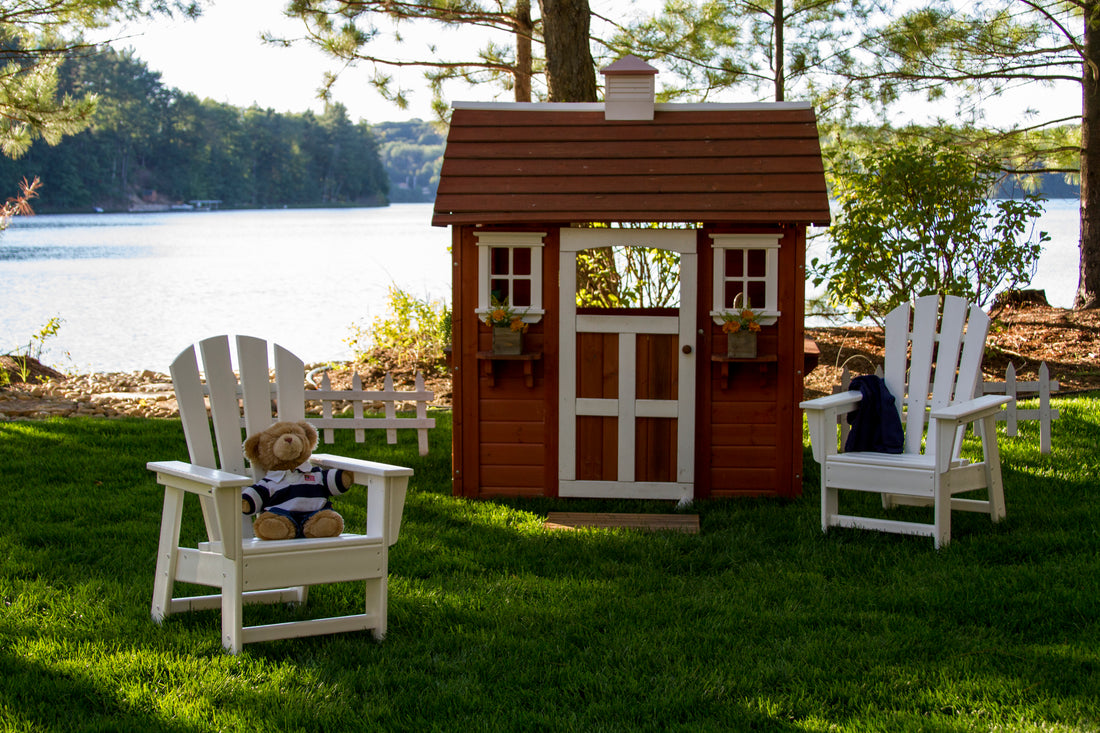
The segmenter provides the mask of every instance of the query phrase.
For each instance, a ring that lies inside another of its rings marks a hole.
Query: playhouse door
[[[685,230],[562,229],[560,271],[561,280],[559,446],[559,496],[690,500],[693,494],[694,462],[695,367],[697,277],[696,232]],[[602,247],[641,247],[679,252],[679,303],[675,307],[577,312],[577,252]]]

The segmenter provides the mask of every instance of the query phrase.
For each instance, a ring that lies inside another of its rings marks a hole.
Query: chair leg
[[[830,525],[830,518],[838,513],[838,489],[827,487],[825,477],[825,466],[821,465],[822,474],[821,485],[821,525],[823,533],[827,532]]]
[[[221,590],[222,634],[223,647],[232,654],[238,654],[242,650],[243,642],[243,579],[239,562],[226,561],[227,570]]]
[[[386,637],[388,622],[388,576],[384,574],[381,578],[366,580],[366,613],[373,615],[378,620],[372,631],[372,635],[375,640],[380,641]]]
[[[988,416],[981,421],[982,442],[991,520],[995,523],[1005,518],[1006,513],[998,445],[995,429],[995,416]]]
[[[933,537],[935,550],[950,543],[951,523],[951,507],[952,499],[950,492],[945,489],[942,482],[943,474],[936,473],[935,477],[934,498],[934,532]]]
[[[183,491],[165,486],[165,491],[151,607],[151,616],[155,622],[160,623],[170,614],[176,568],[183,501]]]

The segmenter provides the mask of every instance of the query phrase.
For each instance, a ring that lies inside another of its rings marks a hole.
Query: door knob
[[[692,347],[689,345],[684,345],[682,348],[682,352],[685,354],[691,354],[692,352]]]

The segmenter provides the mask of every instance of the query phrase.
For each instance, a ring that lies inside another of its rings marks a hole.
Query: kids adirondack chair
[[[365,487],[368,506],[365,533],[325,538],[264,541],[253,538],[250,519],[241,515],[241,489],[258,479],[245,465],[242,447],[244,436],[263,429],[277,420],[304,420],[304,367],[301,360],[279,345],[273,345],[275,380],[270,382],[267,342],[248,336],[236,337],[238,379],[233,369],[229,337],[219,335],[184,349],[170,367],[191,462],[167,461],[147,463],[165,490],[151,612],[158,623],[174,612],[221,607],[223,647],[237,654],[244,643],[370,629],[377,640],[383,638],[387,630],[388,552],[398,537],[407,484],[413,469],[314,453],[312,463],[352,472],[354,483]],[[243,605],[251,603],[306,603],[308,586],[352,580],[366,581],[365,611],[347,616],[243,627]],[[194,547],[179,547],[184,498],[191,493],[199,498],[208,539]],[[172,592],[177,581],[218,588],[216,594],[178,598]],[[209,396],[209,420],[205,399]],[[205,383],[200,375],[199,356]]]
[[[862,451],[843,453],[837,451],[837,416],[857,408],[862,393],[851,391],[802,402],[799,407],[806,409],[814,459],[821,465],[821,520],[823,532],[832,527],[852,527],[933,537],[936,549],[950,541],[952,510],[987,512],[995,523],[1006,516],[995,426],[996,414],[1010,398],[996,395],[974,397],[981,380],[980,370],[990,318],[977,305],[968,307],[965,299],[949,295],[944,300],[941,318],[938,295],[929,295],[896,308],[886,317],[884,381],[895,401],[905,432],[903,453],[897,454]],[[934,521],[926,523],[839,514],[838,497],[841,490],[879,493],[887,510],[898,504],[932,505]],[[960,457],[962,438],[968,424],[977,422],[982,445],[983,460],[972,463]],[[955,495],[986,489],[985,499],[959,498]]]

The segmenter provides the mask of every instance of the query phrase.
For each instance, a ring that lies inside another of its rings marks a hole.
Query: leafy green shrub
[[[451,309],[445,301],[421,299],[395,286],[390,286],[387,314],[375,318],[369,327],[354,322],[351,327],[351,335],[344,341],[351,347],[356,361],[373,364],[382,362],[394,366],[438,366],[444,357],[444,350],[451,342]]]
[[[826,263],[816,258],[811,262],[815,286],[827,281],[826,294],[831,304],[850,309],[857,318],[879,319],[897,305],[920,295],[935,293],[960,295],[983,306],[991,303],[997,291],[1026,285],[1033,275],[1043,243],[1051,239],[1045,231],[1034,235],[1031,220],[1042,213],[1042,198],[1031,194],[1020,199],[992,201],[988,198],[1001,171],[994,159],[969,157],[962,149],[946,144],[899,143],[860,158],[839,156],[833,159],[833,194],[841,213],[829,231],[833,243]]]

